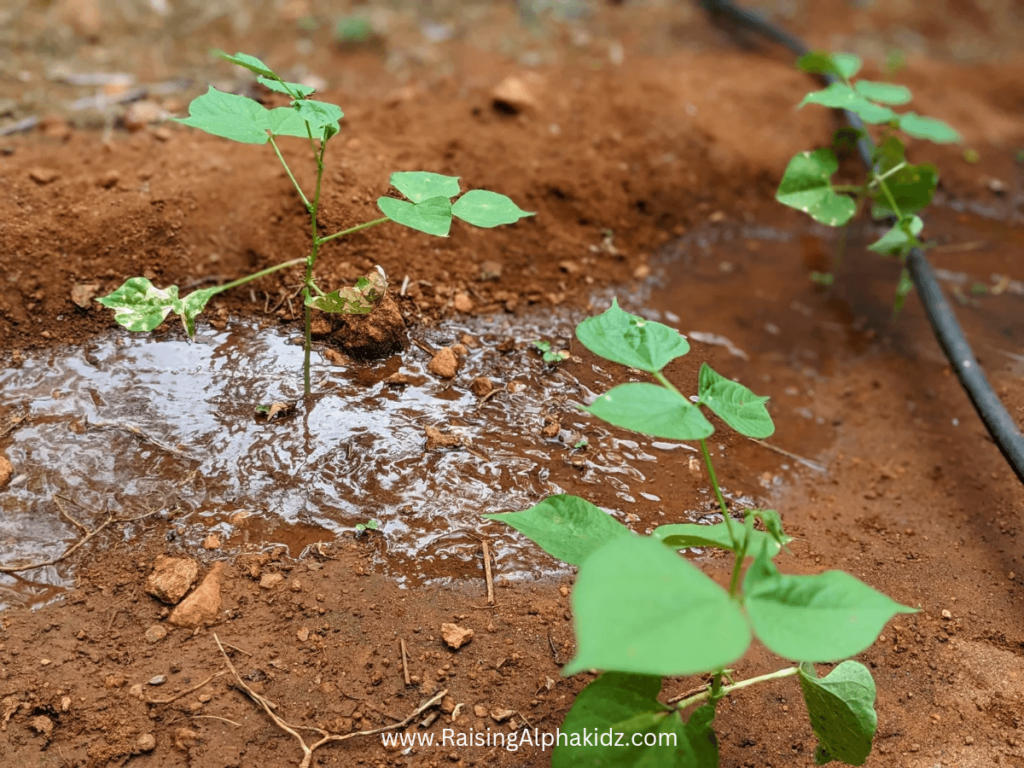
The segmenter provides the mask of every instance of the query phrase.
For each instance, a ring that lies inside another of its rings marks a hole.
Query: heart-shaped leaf
[[[834,760],[856,766],[863,765],[870,752],[877,727],[877,716],[874,708],[876,689],[872,676],[866,667],[855,661],[849,660],[841,663],[824,678],[819,678],[811,665],[801,665],[799,674],[800,682],[812,727],[819,741],[815,756],[815,764],[820,766]]]
[[[805,152],[795,155],[788,165],[775,198],[785,205],[803,211],[817,221],[830,226],[844,226],[855,213],[856,205],[851,197],[834,192],[831,183],[831,177],[838,169],[838,162],[834,153],[828,149],[820,149],[813,152]]]
[[[658,372],[674,359],[689,353],[689,345],[685,338],[675,330],[658,322],[646,320],[623,311],[613,297],[611,307],[599,316],[586,319],[577,326],[576,335],[580,342],[593,353],[614,362],[651,373]]]
[[[890,201],[890,195],[895,199],[899,215],[907,216],[918,212],[927,207],[930,203],[938,183],[938,172],[934,165],[927,164],[905,166],[886,178],[884,182],[888,190],[888,195],[880,187],[872,191],[872,214],[875,219],[897,214]]]
[[[648,383],[627,383],[616,387],[598,397],[593,404],[584,410],[611,424],[650,436],[676,440],[698,440],[708,437],[714,432],[714,428],[698,408],[680,395],[660,386]]]
[[[247,97],[222,92],[210,86],[207,92],[193,100],[189,106],[189,117],[177,121],[184,124],[204,131],[208,133],[242,143],[265,144],[270,140],[267,132],[271,125],[267,110],[257,102]]]
[[[774,433],[774,425],[765,405],[769,398],[758,396],[744,386],[720,375],[704,363],[701,367],[699,375],[699,402],[709,408],[731,427],[745,436],[760,439],[766,438]]]
[[[447,176],[430,172],[418,171],[416,172],[396,172],[391,175],[390,182],[401,193],[414,203],[420,203],[435,197],[453,198],[460,194],[459,177]]]
[[[378,198],[378,207],[391,220],[408,227],[436,236],[447,237],[449,232],[452,219],[451,203],[447,197],[440,196],[417,203],[386,197]]]
[[[336,105],[324,102],[309,100],[299,100],[293,102],[293,109],[298,112],[301,119],[309,124],[313,137],[318,138],[322,136],[325,128],[329,130],[331,136],[337,133],[340,128],[339,123],[343,116],[343,110]]]
[[[471,190],[456,201],[452,209],[454,215],[474,226],[485,228],[490,228],[513,223],[524,217],[534,216],[534,213],[523,211],[507,196],[486,190]]]
[[[848,80],[856,75],[862,64],[860,58],[853,54],[843,53],[830,54],[822,51],[814,51],[801,56],[797,62],[797,67],[803,71],[812,74],[832,74]]]

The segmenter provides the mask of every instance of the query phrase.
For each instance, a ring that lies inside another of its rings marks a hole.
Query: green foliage
[[[843,226],[852,218],[856,210],[856,203],[852,198],[837,193],[832,186],[831,177],[838,169],[838,160],[830,149],[820,149],[813,152],[803,152],[792,158],[785,172],[775,198],[785,205],[802,211],[818,222],[831,226]]]
[[[378,272],[359,278],[355,286],[351,288],[342,288],[322,296],[308,297],[304,300],[306,305],[324,312],[339,314],[369,314],[378,306],[385,296],[387,289],[387,278],[379,267]]]
[[[942,144],[947,143],[958,143],[962,141],[961,135],[954,129],[943,121],[933,118],[918,115],[912,111],[900,116],[899,126],[902,131],[912,137],[931,141]]]
[[[569,350],[554,350],[550,342],[543,340],[538,340],[531,343],[541,354],[544,362],[550,364],[556,364],[563,361],[570,356]]]
[[[856,661],[844,661],[824,678],[819,678],[811,665],[801,665],[799,676],[812,727],[819,741],[815,756],[815,765],[823,765],[834,760],[857,766],[863,765],[870,752],[873,738],[877,728],[877,716],[874,709],[876,693],[875,684],[868,669]]]
[[[879,124],[891,122],[896,119],[896,113],[887,107],[875,103],[859,93],[848,84],[836,82],[831,84],[825,89],[807,94],[797,107],[800,108],[808,104],[815,104],[831,108],[844,109],[859,115],[864,122],[870,124]]]
[[[536,215],[522,210],[507,196],[485,190],[471,190],[456,201],[452,208],[452,214],[472,225],[483,228],[491,228],[516,222],[521,218]]]
[[[217,292],[215,288],[198,290],[183,298],[178,298],[178,287],[173,285],[165,289],[156,288],[147,278],[136,277],[128,280],[120,287],[106,296],[97,299],[98,303],[114,310],[115,321],[130,331],[151,331],[158,327],[171,312],[181,316],[188,338],[195,336],[195,318],[205,307],[210,298]]]
[[[791,667],[725,686],[726,666],[743,656],[754,636],[773,652],[799,662],[836,661],[866,649],[895,614],[913,612],[844,572],[830,571],[816,575],[782,575],[772,561],[790,541],[775,510],[746,510],[741,524],[734,520],[724,501],[705,440],[713,429],[700,410],[706,407],[739,433],[760,439],[775,431],[762,397],[702,365],[695,405],[664,377],[662,368],[689,351],[684,338],[672,329],[624,312],[614,300],[607,312],[578,324],[576,337],[596,355],[647,372],[657,381],[624,383],[599,396],[587,411],[612,424],[653,436],[698,441],[724,520],[711,526],[687,523],[658,526],[650,536],[639,536],[588,501],[568,495],[550,497],[526,511],[484,516],[511,525],[554,557],[579,567],[572,598],[577,653],[562,671],[565,676],[596,669],[606,672],[580,693],[561,730],[573,740],[556,748],[552,765],[566,768],[577,765],[716,768],[719,760],[712,725],[718,700],[750,684],[799,675],[819,742],[818,762],[839,759],[859,765],[870,750],[874,729],[874,688],[866,669],[849,661],[820,681],[811,667]],[[691,547],[713,547],[731,552],[735,561],[727,590],[677,553]],[[711,672],[712,682],[708,689],[682,700],[674,711],[657,701],[661,677]],[[681,711],[705,701],[684,723]],[[757,556],[741,581],[746,557]],[[670,744],[657,736],[675,736]],[[765,531],[754,528],[759,519]]]
[[[923,223],[921,219],[916,216],[905,216],[878,240],[874,243],[868,246],[869,250],[885,255],[904,255],[911,246],[920,244],[917,238],[923,228]]]
[[[369,519],[366,523],[360,523],[355,526],[356,533],[362,533],[368,530],[375,531],[379,530],[379,522],[373,519]]]
[[[210,85],[207,93],[193,100],[189,107],[190,117],[177,120],[184,124],[214,135],[241,143],[266,144],[272,136],[305,136],[305,124],[296,110],[283,106],[270,111],[251,98],[222,92]]]
[[[854,90],[861,96],[872,101],[890,105],[904,105],[912,101],[912,93],[909,88],[900,85],[860,80],[856,82]]]
[[[442,237],[448,236],[452,220],[452,207],[448,198],[439,196],[417,203],[386,197],[378,198],[378,207],[392,221],[425,233]]]

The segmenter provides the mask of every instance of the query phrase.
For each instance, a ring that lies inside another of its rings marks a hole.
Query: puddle
[[[479,571],[480,534],[486,531],[504,578],[534,578],[555,572],[559,565],[503,525],[481,521],[480,514],[527,508],[552,493],[574,493],[588,498],[639,528],[693,518],[664,501],[675,487],[675,459],[694,449],[605,428],[574,408],[610,385],[612,366],[575,362],[556,369],[545,366],[528,342],[542,337],[568,348],[577,317],[547,315],[529,319],[478,321],[427,332],[420,340],[434,349],[467,333],[479,340],[453,384],[427,374],[428,355],[412,344],[404,354],[376,364],[334,368],[319,359],[314,366],[314,398],[290,416],[267,423],[254,417],[257,404],[301,401],[301,349],[278,332],[235,324],[220,332],[203,328],[196,343],[118,333],[82,348],[50,351],[0,375],[0,419],[27,408],[27,417],[4,442],[17,476],[0,495],[0,539],[5,563],[39,560],[59,554],[79,533],[60,513],[54,495],[75,500],[66,509],[91,527],[101,522],[104,507],[120,517],[152,512],[174,522],[168,535],[193,550],[213,531],[224,540],[226,553],[286,544],[294,556],[315,542],[329,541],[371,518],[380,522],[375,544],[389,571],[406,584]],[[0,581],[0,598],[42,603],[68,584],[69,566],[61,564]],[[427,426],[465,437],[469,450],[425,450]],[[503,391],[483,402],[467,389],[475,376],[489,376]],[[561,420],[558,437],[542,437],[546,416]],[[155,521],[143,520],[124,529],[129,540]],[[400,371],[410,385],[393,388],[383,380]],[[585,435],[589,448],[580,452],[572,446]],[[502,353],[511,338],[517,348]]]

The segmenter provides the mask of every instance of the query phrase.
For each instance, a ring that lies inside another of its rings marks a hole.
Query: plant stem
[[[374,226],[390,221],[391,219],[387,217],[378,219],[346,229],[320,239],[320,244],[342,236],[346,235]]]
[[[907,162],[903,161],[882,175],[877,176],[869,183],[877,183],[881,184],[885,179],[907,166]]]
[[[882,177],[877,177],[874,181],[878,181],[879,185],[886,197],[898,221],[904,217],[900,210],[893,195]]]
[[[306,257],[296,259],[272,266],[252,274],[216,287],[213,291],[213,295],[230,289],[273,273],[292,266],[296,266],[302,264],[306,261]]]
[[[759,683],[795,675],[799,672],[799,667],[790,667],[725,686],[719,686],[717,695],[713,698],[721,698],[743,688]],[[675,705],[679,711],[699,702],[708,700],[712,698],[713,687],[682,700]]]
[[[309,201],[302,190],[283,157],[272,135],[269,140],[278,158],[282,164],[287,174],[301,198],[307,210],[311,210],[311,206]]]
[[[315,287],[313,281],[313,270],[318,253],[321,240],[318,235],[317,226],[317,218],[320,199],[323,170],[323,159],[327,144],[327,139],[321,139],[320,149],[316,157],[317,167],[317,175],[314,199],[310,209],[312,248],[306,260],[305,286],[303,290],[304,306],[304,364],[303,369],[304,393],[307,398],[311,394],[310,371],[312,310],[308,303],[311,296],[311,288]]]

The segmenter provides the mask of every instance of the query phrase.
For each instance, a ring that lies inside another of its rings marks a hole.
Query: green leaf
[[[577,655],[562,671],[566,676],[588,669],[601,669],[668,676],[694,674],[724,667],[742,656],[750,642],[750,631],[741,610],[724,589],[691,564],[651,537],[619,536],[590,555],[580,567],[572,598],[577,640]]]
[[[773,510],[754,510],[750,513],[761,519],[768,534],[773,540],[777,544],[781,547],[785,547],[793,539],[785,534],[782,527],[781,517],[777,511]],[[756,546],[747,548],[748,553],[756,553],[759,549]],[[771,548],[768,553],[771,554]]]
[[[877,717],[874,706],[877,691],[869,670],[857,661],[843,661],[824,678],[819,678],[811,665],[801,665],[799,676],[812,727],[819,741],[815,757],[815,765],[823,765],[833,760],[856,766],[863,765],[871,750],[873,738],[877,728]]]
[[[899,313],[902,309],[905,303],[906,298],[913,289],[914,284],[908,269],[905,266],[901,271],[900,277],[898,281],[895,294],[893,311],[894,315]]]
[[[900,255],[906,253],[914,245],[918,244],[917,237],[923,229],[923,221],[917,216],[908,216],[896,224],[877,241],[868,246],[869,250],[885,255]]]
[[[486,190],[471,190],[456,201],[452,210],[454,215],[474,226],[485,228],[491,228],[502,225],[515,223],[522,218],[532,216],[536,213],[523,211],[507,196]]]
[[[683,397],[663,387],[648,383],[629,383],[618,386],[598,397],[592,405],[583,409],[608,423],[650,436],[676,440],[700,440],[714,433],[714,428],[699,409]]]
[[[266,87],[273,91],[291,96],[293,98],[305,99],[315,92],[315,88],[301,84],[281,81],[263,76],[257,76],[257,81]]]
[[[275,72],[259,59],[253,56],[239,52],[232,56],[223,51],[215,50],[214,53],[221,58],[246,69],[256,74],[275,80],[279,79]]]
[[[830,226],[844,226],[856,212],[856,202],[848,196],[836,193],[831,186],[831,177],[838,169],[838,162],[834,153],[828,149],[820,149],[813,152],[802,152],[792,158],[785,172],[775,198],[785,205],[803,211],[817,221]]]
[[[914,609],[899,604],[845,572],[830,571],[817,575],[784,575],[779,573],[764,549],[747,572],[744,582],[745,605],[756,635],[772,652],[789,659],[810,662],[827,662],[840,660],[861,652],[874,642],[884,625],[897,613],[914,613]]]
[[[267,112],[265,118],[266,129],[274,136],[286,136],[306,139],[309,135],[305,122],[297,110],[291,107],[279,107]]]
[[[418,171],[419,172],[397,172],[392,174],[390,178],[390,184],[400,191],[404,196],[415,203],[420,203],[435,197],[453,198],[460,194],[459,177],[447,176],[435,173]]]
[[[386,197],[378,198],[378,207],[391,220],[408,227],[436,236],[447,237],[449,232],[452,219],[451,203],[448,198],[440,196],[417,203]]]
[[[246,97],[222,92],[210,86],[206,94],[199,96],[190,103],[189,109],[190,117],[177,120],[186,125],[197,128],[213,135],[243,143],[264,144],[270,140],[267,131],[270,126],[267,110],[257,102]]]
[[[187,334],[191,339],[195,334],[195,318],[205,307],[210,298],[218,292],[217,288],[197,290],[182,299],[178,298],[178,288],[174,284],[165,289],[156,288],[148,279],[136,277],[128,280],[114,292],[98,299],[98,303],[114,310],[116,322],[130,331],[141,332],[151,331],[161,324],[172,311],[181,316]]]
[[[329,130],[331,136],[337,133],[340,128],[339,123],[343,116],[343,110],[336,105],[324,102],[309,100],[298,100],[293,102],[293,109],[297,111],[302,120],[308,123],[314,138],[320,138],[324,133],[325,128]]]
[[[577,768],[581,766],[599,766],[610,768],[718,768],[717,742],[711,727],[715,709],[709,705],[702,706],[692,714],[688,723],[684,724],[679,714],[662,705],[656,698],[662,684],[659,677],[609,672],[599,677],[578,695],[560,730],[564,737],[552,753],[551,768]],[[652,746],[632,746],[635,733],[640,744],[653,741]]]
[[[847,84],[835,82],[824,89],[807,94],[797,107],[801,108],[807,104],[818,104],[826,107],[844,109],[859,115],[865,123],[872,124],[887,123],[898,119],[898,115],[887,107],[877,105],[860,95]]]
[[[853,54],[841,53],[831,54],[820,51],[816,51],[803,55],[797,62],[797,67],[803,71],[812,74],[833,74],[848,80],[856,75],[862,64],[860,58]]]
[[[704,363],[701,367],[699,375],[699,402],[709,408],[732,428],[748,437],[763,439],[774,433],[774,425],[765,405],[769,398],[757,396],[747,388],[720,375]]]
[[[577,326],[576,335],[580,342],[593,353],[614,362],[651,373],[658,372],[674,359],[689,353],[689,345],[685,338],[675,330],[658,322],[649,321],[621,310],[613,297],[612,306],[599,316],[586,319]]]
[[[938,143],[958,143],[963,141],[962,136],[954,129],[946,123],[938,119],[922,116],[911,111],[900,116],[899,121],[900,130],[915,138],[928,140]]]
[[[906,216],[916,213],[929,205],[938,183],[938,172],[934,165],[926,164],[904,166],[883,181],[898,206],[899,214]],[[874,189],[871,194],[873,199],[872,214],[876,219],[896,214],[885,192],[879,187]]]
[[[360,278],[355,287],[342,288],[322,296],[310,296],[305,301],[306,305],[324,312],[342,314],[368,314],[378,307],[386,294],[388,285],[386,277],[379,266],[377,271]]]
[[[654,529],[652,536],[671,548],[676,550],[694,547],[713,547],[731,551],[735,551],[729,536],[727,524],[723,522],[712,525],[688,524],[672,524],[660,526]],[[793,539],[785,535],[781,543],[777,541],[768,533],[754,530],[746,547],[746,552],[752,556],[760,551],[767,544],[771,558],[777,555],[782,545]],[[746,536],[744,527],[734,523],[734,530],[743,531],[741,535]]]
[[[581,498],[570,495],[555,495],[526,510],[518,512],[483,515],[485,519],[504,522],[524,535],[556,559],[574,565],[581,565],[586,558],[614,539],[631,535],[630,529],[601,509]]]
[[[860,80],[855,83],[855,89],[858,94],[873,101],[893,105],[903,105],[909,103],[913,97],[909,88],[901,85]]]

